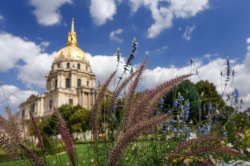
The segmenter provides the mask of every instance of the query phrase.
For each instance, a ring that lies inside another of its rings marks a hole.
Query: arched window
[[[77,67],[77,69],[80,69],[80,64],[78,62]]]
[[[86,65],[86,71],[88,71],[88,67]]]
[[[60,68],[60,63],[57,64],[58,68]]]
[[[70,63],[67,63],[67,68],[70,68]]]

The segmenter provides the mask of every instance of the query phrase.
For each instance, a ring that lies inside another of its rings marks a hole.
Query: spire
[[[71,33],[74,32],[74,18],[72,18],[71,31]]]
[[[71,30],[68,34],[68,39],[67,46],[78,46],[77,40],[77,36],[75,31],[74,30],[74,18],[72,18]]]

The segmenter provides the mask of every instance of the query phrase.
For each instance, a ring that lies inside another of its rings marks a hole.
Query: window
[[[81,85],[81,79],[77,79],[77,87],[80,87]]]
[[[78,62],[77,67],[77,69],[80,69],[80,64]]]
[[[31,106],[31,112],[34,113],[35,111],[35,103],[32,103]]]
[[[58,65],[58,68],[60,68],[60,63],[56,64]]]
[[[51,99],[49,102],[49,108],[52,109],[53,105],[53,103]]]
[[[89,86],[89,81],[87,81],[87,86]]]
[[[22,110],[22,119],[24,119],[25,115],[25,110]]]
[[[68,77],[66,80],[66,88],[70,88],[70,79]]]
[[[67,68],[70,68],[70,63],[67,63]]]
[[[86,71],[88,71],[88,67],[86,65]]]
[[[57,89],[57,85],[58,83],[56,78],[55,83],[55,89]]]
[[[73,99],[69,99],[68,101],[70,105],[73,105]]]

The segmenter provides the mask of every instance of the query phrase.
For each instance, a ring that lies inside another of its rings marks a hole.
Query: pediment
[[[37,98],[38,97],[32,94],[26,101],[27,102],[31,102],[36,100]]]

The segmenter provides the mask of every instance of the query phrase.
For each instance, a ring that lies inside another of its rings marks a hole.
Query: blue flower
[[[174,127],[173,132],[177,132],[177,129],[175,128]]]
[[[213,103],[209,102],[208,109],[210,111],[214,110],[213,109],[212,104]]]
[[[205,128],[203,127],[202,128],[201,126],[200,131],[202,134],[205,130]]]
[[[173,119],[172,122],[174,123],[178,123],[176,122],[178,121]]]
[[[176,100],[173,102],[173,106],[176,110],[178,108],[179,102],[180,101]]]

